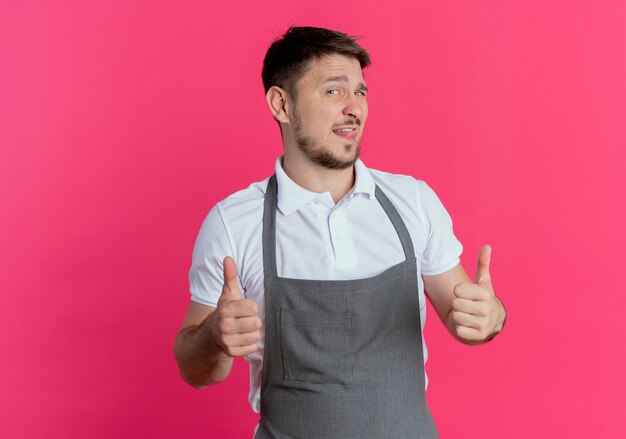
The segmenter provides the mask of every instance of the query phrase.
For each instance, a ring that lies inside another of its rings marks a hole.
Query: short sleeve
[[[463,249],[462,245],[453,232],[453,227],[451,218],[438,197],[432,189],[423,181],[418,181],[418,190],[421,207],[426,218],[428,227],[428,235],[426,247],[424,251],[421,268],[422,274],[427,275],[434,275],[442,273],[455,267],[460,261],[460,256]]]
[[[223,285],[223,259],[227,256],[233,257],[232,247],[218,205],[211,210],[203,222],[196,239],[192,257],[192,263],[189,274],[191,300],[212,307],[216,307]]]

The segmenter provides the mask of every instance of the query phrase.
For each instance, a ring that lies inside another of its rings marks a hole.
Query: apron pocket
[[[352,384],[354,377],[353,371],[354,355],[353,349],[354,343],[354,314],[350,312],[332,313],[316,313],[291,309],[280,308],[280,331],[283,365],[283,378],[287,380],[295,380],[316,383],[329,383]]]

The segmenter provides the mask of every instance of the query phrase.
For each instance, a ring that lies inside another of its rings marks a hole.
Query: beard
[[[354,154],[352,158],[346,159],[342,159],[336,156],[326,145],[320,144],[316,145],[312,138],[302,134],[301,119],[294,110],[294,138],[299,148],[306,156],[313,163],[328,169],[341,170],[352,167],[359,157],[360,153],[360,145],[359,139],[355,139],[354,144],[345,144],[344,149],[347,153],[354,148]],[[361,121],[358,118],[345,121],[343,125],[361,125]]]

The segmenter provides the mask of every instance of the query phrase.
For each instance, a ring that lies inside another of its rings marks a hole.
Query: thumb
[[[491,254],[491,247],[488,245],[483,245],[480,250],[478,255],[476,275],[474,282],[476,284],[491,284],[491,279],[489,271],[489,267]]]
[[[242,298],[240,290],[238,285],[237,278],[237,270],[235,262],[231,256],[225,257],[223,262],[224,280],[223,288],[222,292],[222,296],[227,296],[233,299],[240,299]]]

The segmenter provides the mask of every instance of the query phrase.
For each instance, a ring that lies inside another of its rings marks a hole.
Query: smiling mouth
[[[344,139],[348,140],[352,140],[356,139],[357,135],[357,129],[355,128],[339,128],[333,130],[333,133],[338,136]]]

